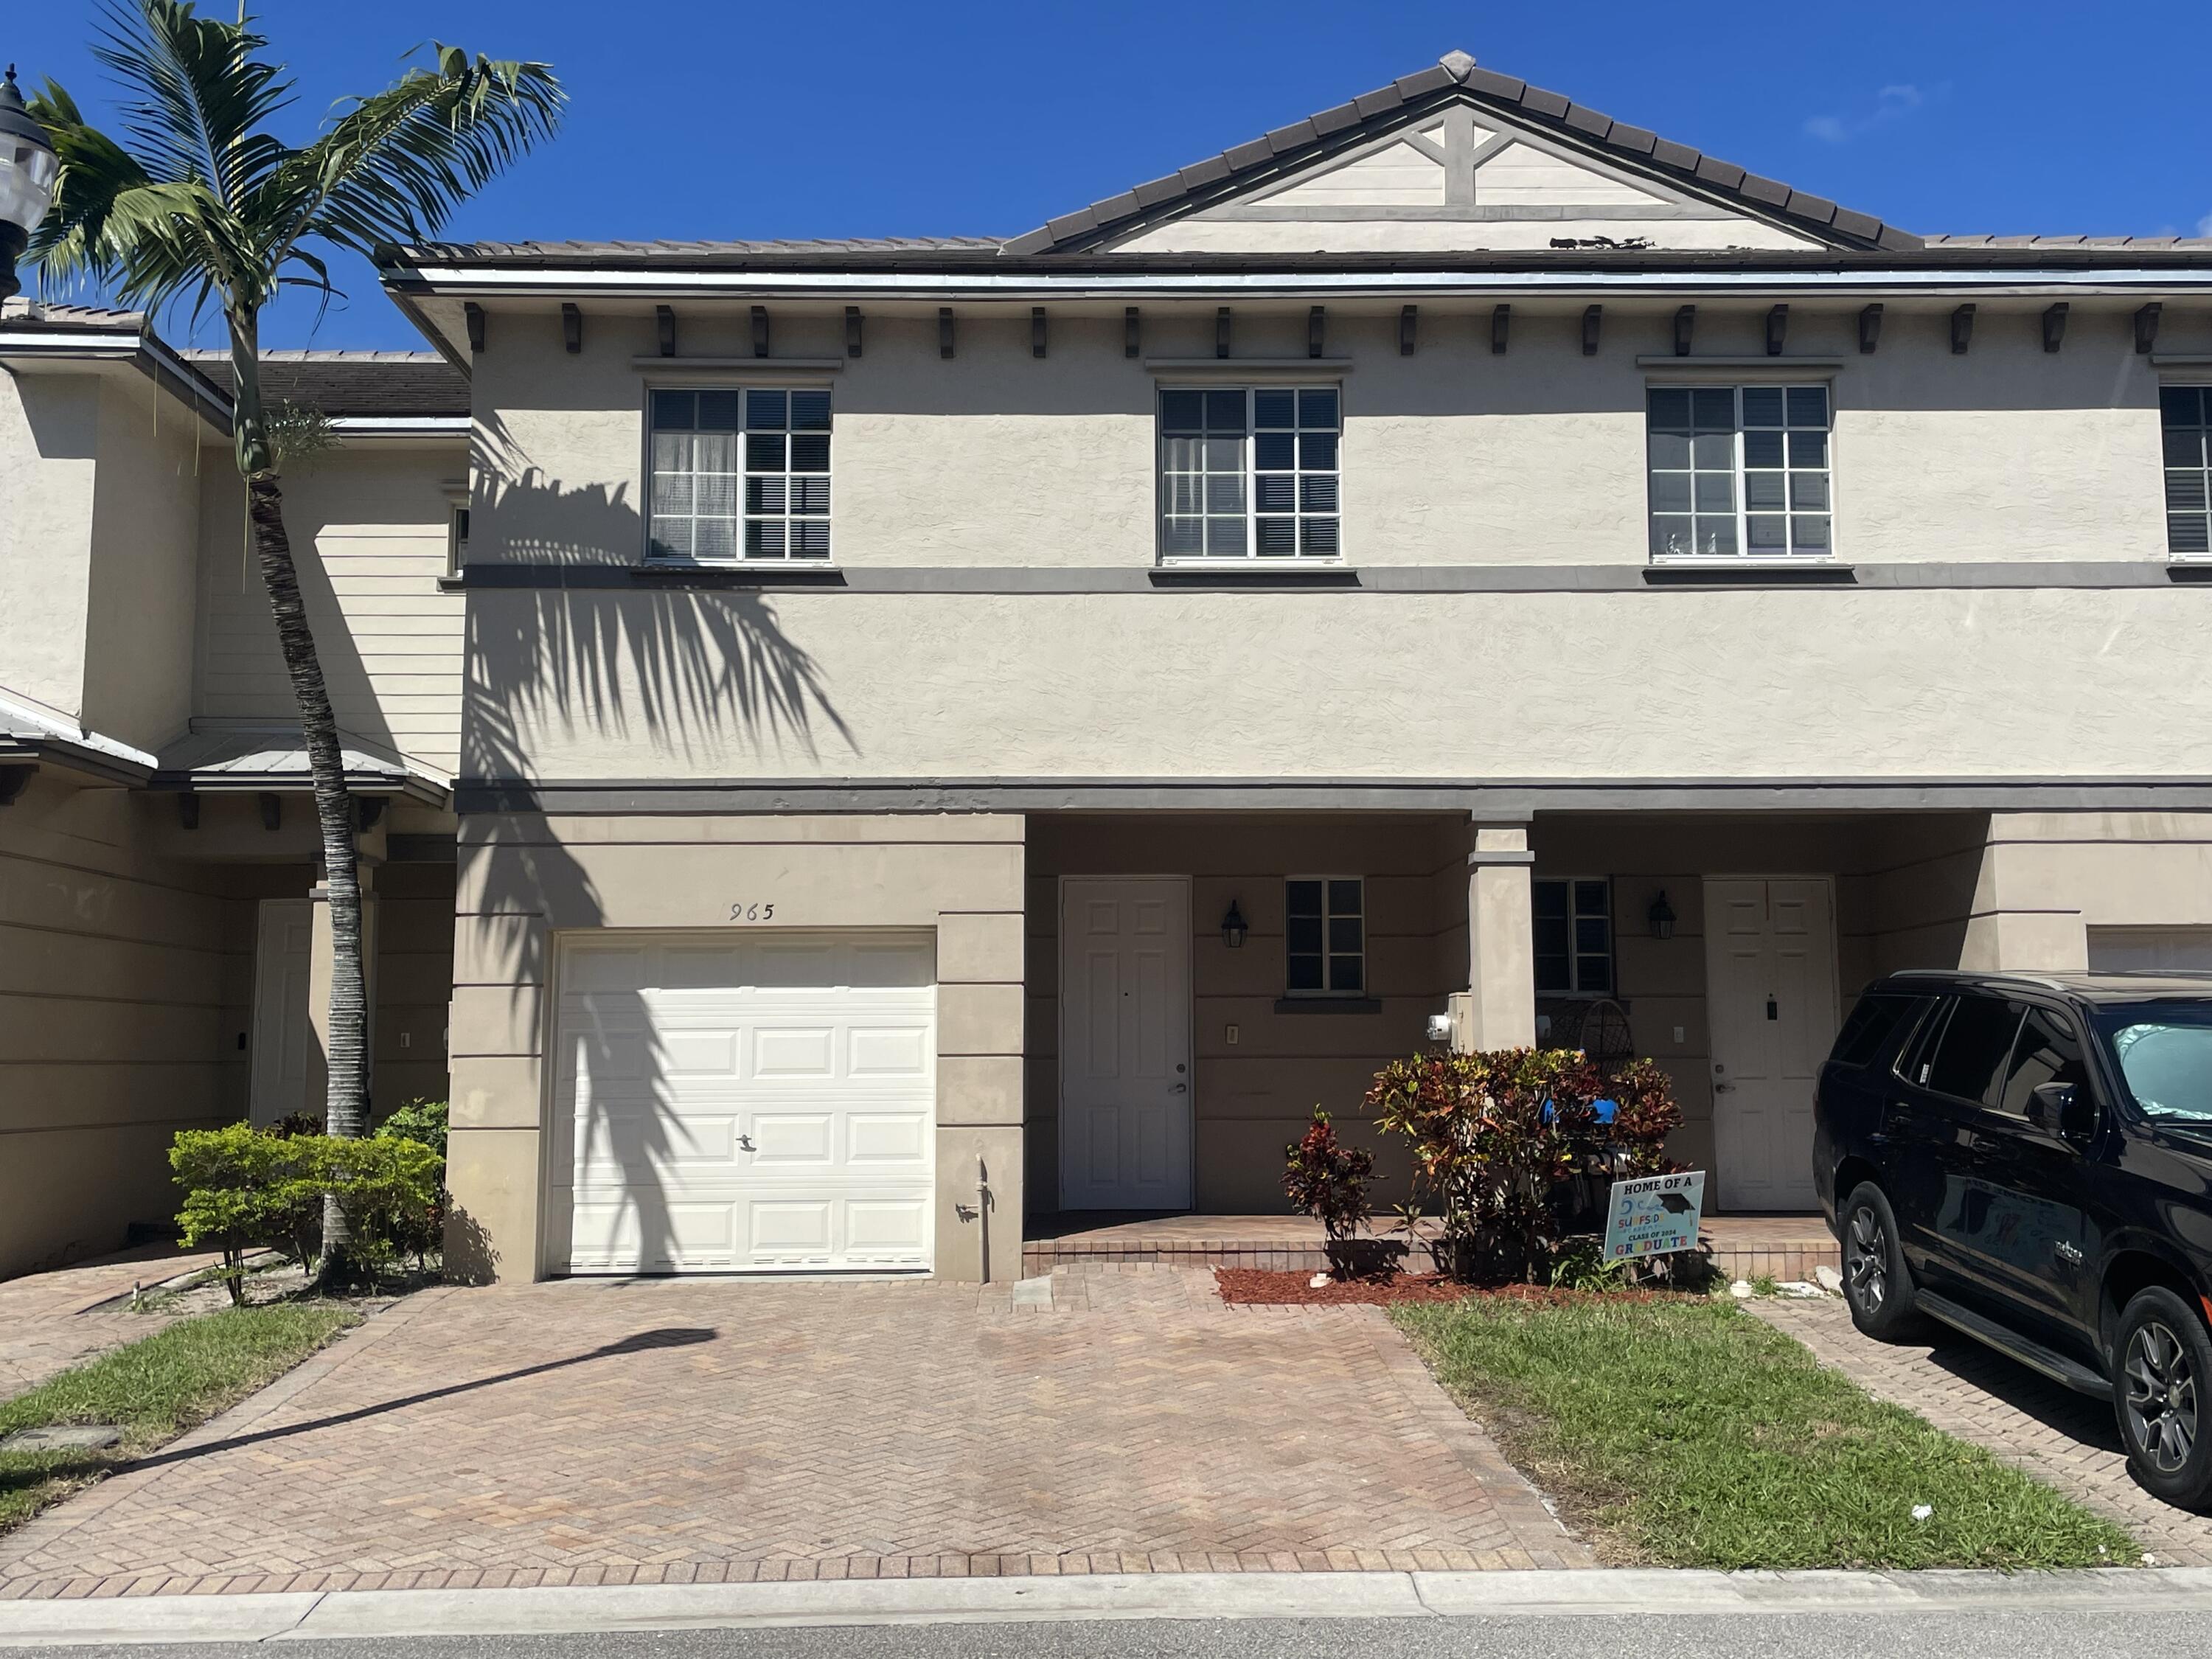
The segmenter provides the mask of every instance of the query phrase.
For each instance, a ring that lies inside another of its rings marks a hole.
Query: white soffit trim
[[[466,435],[471,429],[471,416],[332,416],[328,422],[333,430],[345,436]]]
[[[775,294],[967,295],[976,298],[1233,295],[1560,294],[1808,291],[1875,295],[1903,291],[2032,296],[2051,292],[2122,295],[2181,290],[2212,292],[2212,269],[1960,270],[1957,270],[1545,271],[1243,273],[1085,272],[1008,274],[854,271],[689,270],[424,266],[387,277],[404,291],[500,295],[652,294],[691,297]]]

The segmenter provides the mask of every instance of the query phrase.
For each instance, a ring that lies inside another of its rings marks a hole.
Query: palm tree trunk
[[[347,790],[337,728],[308,620],[282,510],[282,493],[270,447],[258,383],[257,331],[234,317],[231,333],[234,384],[235,447],[246,484],[253,545],[299,711],[321,840],[325,890],[332,938],[332,970],[327,1025],[325,1127],[333,1137],[358,1138],[366,1128],[368,1016],[362,942],[362,909],[352,802]],[[349,1225],[334,1195],[325,1198],[321,1279],[345,1279],[354,1273]]]

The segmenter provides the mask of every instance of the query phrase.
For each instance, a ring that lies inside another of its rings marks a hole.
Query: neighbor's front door
[[[1191,1205],[1190,933],[1188,884],[1181,878],[1067,878],[1062,882],[1060,1007],[1060,1205],[1063,1210],[1186,1209]]]
[[[255,970],[250,1116],[256,1125],[264,1126],[308,1107],[311,1075],[316,1059],[309,1000],[312,902],[305,898],[264,899],[259,905]]]
[[[1704,884],[1715,1135],[1714,1178],[1720,1207],[1735,1211],[1808,1210],[1817,1204],[1812,1170],[1814,1085],[1838,1027],[1832,891],[1826,878],[1708,878]]]

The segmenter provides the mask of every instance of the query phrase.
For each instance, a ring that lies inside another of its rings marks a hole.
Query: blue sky
[[[300,83],[292,122],[305,134],[337,97],[385,84],[410,46],[431,39],[554,64],[574,100],[564,135],[465,209],[447,233],[458,238],[824,236],[912,233],[1012,234],[1396,78],[1452,49],[1663,134],[1917,230],[2212,234],[2212,138],[2203,77],[2212,57],[2212,8],[2201,0],[2140,0],[2125,7],[1946,0],[1810,7],[1710,0],[1695,8],[1601,3],[1500,6],[1405,0],[966,4],[956,9],[858,0],[763,4],[723,0],[262,0],[256,15]],[[96,0],[18,0],[0,26],[0,52],[20,62],[27,83],[54,75],[92,112],[108,110],[108,89],[86,53]],[[289,302],[268,320],[269,345],[407,346],[421,343],[358,261],[337,270],[349,299],[318,319],[312,303]]]

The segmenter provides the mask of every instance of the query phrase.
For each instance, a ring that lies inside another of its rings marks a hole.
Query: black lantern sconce
[[[1649,908],[1647,915],[1651,937],[1665,941],[1672,937],[1676,919],[1675,913],[1668,903],[1665,891],[1662,890]]]
[[[1241,949],[1244,945],[1248,933],[1248,925],[1237,902],[1233,899],[1221,922],[1221,933],[1224,945],[1231,950]]]

